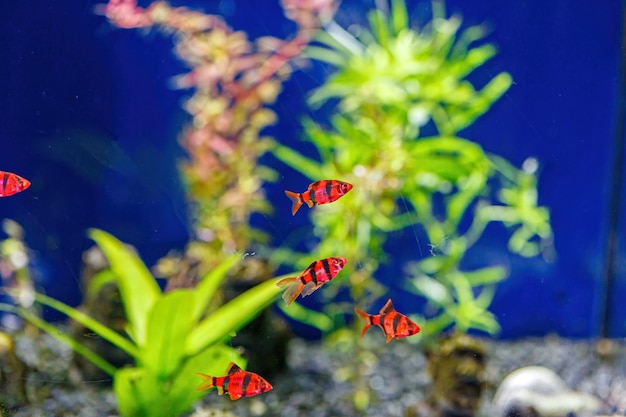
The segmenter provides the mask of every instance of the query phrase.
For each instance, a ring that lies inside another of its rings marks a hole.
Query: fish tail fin
[[[196,375],[203,379],[205,381],[194,390],[199,391],[212,388],[216,386],[214,377],[201,373],[196,373]],[[219,395],[223,394],[223,388],[219,386],[217,386],[218,391],[221,391]]]
[[[292,215],[295,215],[303,203],[303,201],[300,194],[285,189],[285,193],[287,197],[289,197],[292,202]]]
[[[281,288],[287,287],[285,291],[283,292],[282,297],[286,304],[289,305],[296,299],[301,292],[304,286],[301,281],[295,277],[291,277],[280,280],[276,285]]]
[[[355,307],[355,311],[357,315],[366,320],[367,322],[362,331],[361,336],[362,337],[364,336],[367,331],[371,326],[371,322],[369,314]]]

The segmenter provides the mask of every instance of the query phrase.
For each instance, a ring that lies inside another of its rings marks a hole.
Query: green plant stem
[[[36,292],[35,300],[40,303],[56,310],[64,314],[88,328],[117,347],[136,358],[139,354],[137,347],[131,342],[116,332],[103,325],[97,321],[83,313],[59,301],[42,294]]]
[[[92,363],[97,366],[109,375],[113,377],[117,369],[103,358],[91,350],[82,345],[78,342],[52,325],[46,322],[23,308],[10,305],[4,303],[0,303],[0,310],[17,315],[53,337],[71,348],[77,353],[83,356]]]

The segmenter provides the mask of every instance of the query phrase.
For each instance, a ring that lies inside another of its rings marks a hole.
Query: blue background
[[[82,252],[92,244],[84,235],[88,227],[100,227],[136,246],[149,266],[173,247],[182,248],[188,236],[184,196],[176,171],[176,160],[184,155],[176,140],[188,117],[179,106],[189,92],[169,90],[167,80],[185,70],[173,56],[171,39],[160,32],[113,29],[103,17],[94,14],[94,2],[74,0],[55,3],[34,0],[6,3],[0,22],[0,169],[21,174],[34,183],[29,191],[0,201],[0,218],[10,217],[25,226],[27,243],[35,250],[39,282],[51,296],[76,305],[79,299],[78,278]],[[465,26],[487,23],[492,30],[488,40],[499,48],[499,55],[473,75],[478,85],[501,71],[510,71],[516,83],[491,111],[461,135],[520,165],[529,155],[540,159],[540,204],[550,207],[558,258],[552,263],[508,255],[502,233],[494,229],[475,250],[476,255],[510,268],[511,277],[499,286],[492,308],[502,326],[502,338],[555,333],[572,337],[597,337],[601,326],[609,232],[609,211],[618,125],[624,110],[620,97],[620,40],[622,9],[619,1],[543,1],[447,1],[448,12],[462,14]],[[285,38],[293,33],[294,25],[283,17],[278,1],[245,1],[176,1],[172,5],[185,5],[224,15],[233,28],[247,31],[252,38],[269,34]],[[293,75],[275,106],[281,122],[267,131],[283,143],[301,149],[299,121],[309,110],[304,101],[306,92],[323,82],[327,70],[317,64]],[[295,228],[305,225],[306,217],[289,218],[289,203],[282,194],[282,188],[305,188],[307,180],[269,158],[265,159],[282,173],[281,183],[266,186],[276,209],[273,217],[255,219],[258,224],[274,234],[274,243],[280,245]],[[626,337],[626,248],[619,246],[610,296],[608,335]],[[373,1],[344,0],[336,20],[343,24],[363,20],[364,12],[373,6]],[[410,235],[391,247],[399,260],[414,259],[418,243]],[[430,17],[429,1],[408,1],[412,19],[421,24]],[[622,166],[620,194],[621,212],[626,210],[625,175]],[[626,234],[623,214],[613,232],[623,239]],[[405,297],[397,303],[409,310],[413,301]],[[421,242],[423,253],[429,249]]]

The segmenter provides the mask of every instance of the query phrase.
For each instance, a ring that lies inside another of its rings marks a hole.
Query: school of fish
[[[348,259],[341,257],[329,257],[314,261],[296,277],[291,277],[280,280],[277,285],[285,290],[281,296],[288,306],[295,301],[298,296],[308,296],[336,277],[347,263]],[[201,373],[195,373],[205,381],[195,389],[199,391],[216,387],[219,395],[228,394],[231,400],[258,395],[268,391],[273,388],[269,382],[256,373],[245,371],[232,361],[226,370],[226,375],[219,377],[211,376]],[[369,328],[373,325],[380,327],[386,337],[387,344],[394,338],[398,339],[416,334],[420,331],[420,326],[404,315],[396,311],[390,298],[377,315],[369,314],[355,307],[355,313],[366,321],[361,336],[363,337]],[[292,215],[296,214],[299,208],[305,203],[310,209],[315,205],[320,205],[334,202],[349,192],[354,187],[350,183],[337,180],[320,180],[310,184],[305,192],[299,193],[285,190],[285,194],[292,200]],[[30,187],[30,181],[16,174],[0,170],[0,197],[7,197],[22,192]]]
[[[298,296],[308,296],[336,277],[348,262],[347,258],[339,257],[329,257],[314,261],[297,276],[283,279],[278,282],[277,286],[284,289],[282,296],[284,301],[288,306],[296,300]],[[226,372],[227,376],[215,377],[200,373],[196,374],[205,380],[196,390],[202,390],[216,387],[219,395],[228,394],[232,400],[256,395],[272,390],[271,384],[259,375],[251,372],[244,371],[235,364],[231,362]],[[355,307],[356,314],[367,321],[360,336],[363,337],[372,324],[382,328],[387,344],[394,338],[399,339],[419,333],[421,327],[405,315],[395,310],[391,299],[389,299],[378,314],[369,314]],[[327,204],[337,200],[349,192],[354,187],[350,183],[337,180],[320,180],[310,184],[305,192],[298,193],[287,190],[285,192],[292,202],[292,215],[296,214],[300,207],[305,203],[310,209],[315,205]]]

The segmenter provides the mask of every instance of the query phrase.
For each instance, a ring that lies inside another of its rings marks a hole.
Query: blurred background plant
[[[28,400],[26,389],[26,364],[17,356],[15,339],[18,334],[23,332],[32,334],[36,332],[35,328],[31,326],[22,327],[23,323],[17,323],[18,317],[10,315],[2,315],[2,331],[0,331],[0,416],[4,417],[10,415],[11,411],[26,404]],[[7,237],[0,241],[0,275],[2,286],[18,290],[21,296],[7,301],[11,301],[34,313],[39,313],[34,302],[34,286],[29,268],[30,256],[29,250],[24,242],[24,230],[19,224],[10,219],[3,219],[2,224],[2,230]]]
[[[191,239],[182,254],[174,250],[154,267],[156,275],[168,279],[167,289],[193,286],[199,278],[219,264],[224,257],[236,251],[243,253],[260,253],[259,246],[267,243],[269,236],[249,224],[253,213],[269,213],[271,208],[262,190],[263,181],[276,179],[276,172],[258,163],[259,158],[271,147],[272,139],[261,134],[262,130],[276,121],[276,114],[268,106],[274,103],[292,69],[291,61],[298,58],[321,24],[333,15],[335,1],[285,0],[281,2],[287,18],[297,23],[297,33],[288,41],[265,35],[252,43],[244,31],[233,31],[221,17],[172,6],[159,0],[143,10],[132,0],[112,0],[100,9],[114,25],[123,28],[138,28],[159,27],[174,35],[176,56],[192,70],[186,74],[175,77],[172,83],[173,88],[193,89],[193,93],[182,106],[193,118],[180,137],[180,142],[189,157],[178,164],[190,208]],[[252,326],[262,332],[275,332],[264,346],[258,346],[258,338],[242,336],[238,342],[249,349],[253,343],[257,353],[250,359],[258,372],[275,372],[284,366],[284,354],[269,354],[284,351],[285,329],[281,331],[275,320],[271,321],[264,315]],[[225,288],[215,300],[216,306],[255,283],[264,281],[273,276],[274,268],[260,256],[252,256],[232,272]]]
[[[478,90],[467,77],[496,54],[496,47],[482,41],[486,34],[485,27],[477,26],[462,29],[459,16],[446,17],[443,1],[432,1],[433,19],[420,29],[411,29],[404,0],[392,0],[390,6],[381,1],[368,15],[369,28],[351,26],[351,34],[334,22],[329,22],[305,51],[308,56],[331,65],[336,71],[308,99],[314,109],[330,102],[336,106],[328,127],[321,126],[311,120],[304,121],[304,134],[319,152],[319,160],[312,159],[284,145],[278,145],[271,150],[277,158],[311,179],[334,178],[353,183],[355,191],[336,204],[310,212],[315,234],[319,241],[311,257],[342,256],[350,259],[345,272],[321,296],[325,297],[321,314],[299,306],[283,310],[290,316],[318,328],[327,336],[344,334],[355,304],[361,308],[370,308],[387,289],[375,278],[381,264],[394,260],[385,251],[385,242],[392,233],[402,231],[414,233],[417,241],[411,257],[420,259],[409,266],[407,276],[394,279],[393,283],[428,300],[427,314],[418,318],[425,340],[431,342],[452,326],[461,335],[474,328],[493,334],[499,330],[497,320],[488,310],[497,283],[508,274],[503,267],[490,265],[471,271],[461,270],[461,264],[467,251],[479,239],[490,222],[500,221],[514,231],[509,241],[509,250],[524,256],[533,256],[549,246],[552,236],[547,209],[537,206],[536,175],[537,161],[529,158],[521,171],[502,158],[486,153],[478,144],[456,135],[487,111],[511,87],[512,79],[506,71],[498,74]],[[275,252],[274,261],[305,267],[305,258],[290,248],[283,248]],[[361,383],[354,398],[357,408],[366,409],[368,401],[367,386]],[[361,324],[356,319],[348,340],[357,338]],[[362,363],[368,360],[361,343],[357,343]],[[357,382],[367,379],[354,376]]]

